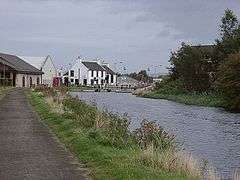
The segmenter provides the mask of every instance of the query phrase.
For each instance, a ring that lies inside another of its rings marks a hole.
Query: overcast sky
[[[219,26],[220,20],[226,8],[230,8],[240,17],[240,0],[111,0],[15,0],[0,0],[0,51],[24,56],[40,56],[51,55],[59,68],[68,64],[74,60],[79,55],[89,59],[98,57],[104,59],[112,64],[123,61],[128,71],[136,71],[142,69],[150,68],[154,72],[154,66],[159,65],[163,66],[156,71],[164,72],[168,63],[170,52],[180,46],[181,42],[188,42],[192,44],[208,44],[213,43],[219,32]]]

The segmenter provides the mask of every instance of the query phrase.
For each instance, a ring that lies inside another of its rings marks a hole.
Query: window
[[[70,76],[73,77],[74,77],[74,70],[71,70],[70,72]]]
[[[79,79],[75,79],[75,85],[79,85]]]
[[[98,77],[99,73],[100,72],[96,71],[96,77]]]
[[[92,69],[91,74],[92,78],[94,75],[94,71]]]
[[[101,71],[101,77],[103,77],[103,71]]]
[[[74,79],[71,79],[72,84],[74,81]]]

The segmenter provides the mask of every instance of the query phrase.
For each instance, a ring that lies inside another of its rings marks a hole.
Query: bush
[[[151,122],[144,120],[141,123],[141,124],[140,128],[136,129],[134,132],[135,137],[141,149],[148,149],[149,147],[153,147],[155,151],[156,150],[160,150],[161,152],[171,148],[174,148],[175,146],[175,137],[171,135],[170,135],[165,131],[164,131],[162,127],[161,127],[153,121]]]
[[[110,113],[107,115],[109,119],[109,123],[108,126],[105,131],[107,136],[110,140],[111,144],[117,146],[125,146],[130,144],[131,140],[131,135],[129,129],[130,121],[125,117],[120,117],[117,115]]]
[[[192,92],[196,91],[199,92],[203,92],[209,90],[211,86],[209,72],[210,74],[211,64],[205,59],[209,57],[210,57],[210,53],[205,50],[199,46],[192,46],[182,43],[182,47],[176,52],[172,53],[171,57],[169,62],[171,63],[171,69],[170,67],[171,77],[174,79],[181,79],[184,85],[184,87],[187,91]]]
[[[225,62],[220,65],[218,75],[217,84],[216,82],[217,87],[223,94],[226,107],[227,108],[230,110],[236,111],[240,111],[240,74],[239,76],[240,68],[240,53],[236,53],[238,54],[233,54],[229,55]]]
[[[93,128],[95,123],[96,115],[96,108],[88,105],[84,103],[83,104],[80,100],[73,98],[66,98],[65,100],[64,98],[63,104],[66,112],[71,112],[71,116],[78,122],[81,127],[86,128]]]
[[[185,89],[183,85],[183,83],[181,79],[178,79],[174,80],[168,77],[164,79],[163,80],[163,81],[156,83],[156,85],[155,90],[160,93],[163,94],[182,94],[188,92]]]

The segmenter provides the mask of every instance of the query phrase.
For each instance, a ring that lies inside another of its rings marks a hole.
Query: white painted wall
[[[35,57],[19,56],[22,59],[26,62],[30,64],[44,73],[42,76],[42,83],[45,85],[52,86],[54,76],[55,77],[57,77],[57,70],[55,66],[51,57],[51,56],[47,55],[49,56],[43,57]]]
[[[110,85],[115,86],[117,83],[117,75],[115,75],[107,74],[109,75],[108,78],[108,85]],[[113,82],[111,82],[112,77],[113,75]]]
[[[79,79],[79,83],[82,84],[83,84],[84,79],[87,79],[87,81],[89,76],[88,73],[88,69],[81,63],[81,59],[78,59],[75,63],[70,69],[69,72],[69,77],[68,75],[70,83],[74,85],[76,81],[76,79]],[[71,75],[71,70],[75,71],[74,72],[74,76],[72,78]],[[73,82],[71,82],[71,79],[73,79]]]
[[[41,75],[37,75],[21,74],[17,74],[16,77],[16,87],[23,87],[22,84],[23,86],[22,79],[23,81],[23,77],[25,77],[25,87],[30,87],[30,76],[32,79],[32,85],[35,86],[33,85],[37,86],[37,78],[39,78],[39,82],[41,85]]]
[[[54,76],[55,77],[57,77],[57,69],[56,69],[52,60],[50,56],[47,56],[47,57],[43,65],[42,64],[42,69],[41,69],[44,74],[42,76],[42,83],[49,86],[52,86]]]
[[[69,74],[68,76],[70,84],[75,85],[76,79],[79,79],[79,84],[83,85],[84,83],[84,79],[87,79],[87,85],[91,85],[91,80],[98,79],[98,85],[102,85],[101,84],[102,79],[104,81],[104,85],[106,84],[105,79],[107,75],[106,71],[98,71],[98,78],[97,75],[97,71],[93,71],[93,77],[92,75],[92,71],[87,68],[83,63],[82,65],[82,60],[80,59],[79,58],[69,70],[68,72]],[[115,86],[117,83],[117,75],[113,75],[113,81],[111,84],[111,78],[109,75],[109,85],[111,85]],[[75,71],[74,72],[74,76],[72,78],[71,76],[71,70]],[[95,86],[97,84],[96,81],[94,82]],[[107,65],[108,65],[109,68],[109,64],[104,64]],[[103,72],[103,77],[102,75]],[[71,80],[72,79],[72,82]]]

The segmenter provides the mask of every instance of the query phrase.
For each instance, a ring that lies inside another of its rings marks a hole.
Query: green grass
[[[203,94],[185,93],[179,93],[175,94],[167,93],[163,93],[158,91],[154,91],[143,95],[142,97],[148,98],[159,99],[165,99],[177,102],[182,103],[189,105],[194,105],[212,107],[224,107],[223,99],[220,95],[203,93]]]
[[[35,92],[31,92],[28,96],[31,103],[41,118],[53,131],[57,135],[61,142],[65,144],[68,149],[75,154],[78,159],[87,166],[91,173],[92,179],[119,179],[123,180],[134,179],[149,179],[176,180],[195,179],[190,177],[189,177],[182,173],[178,172],[171,172],[145,165],[137,160],[137,158],[140,152],[139,148],[129,147],[125,147],[119,148],[112,146],[108,144],[101,143],[98,139],[92,138],[89,134],[89,130],[81,128],[78,123],[74,120],[70,116],[66,114],[61,115],[51,111],[51,107],[46,102],[43,96]]]

